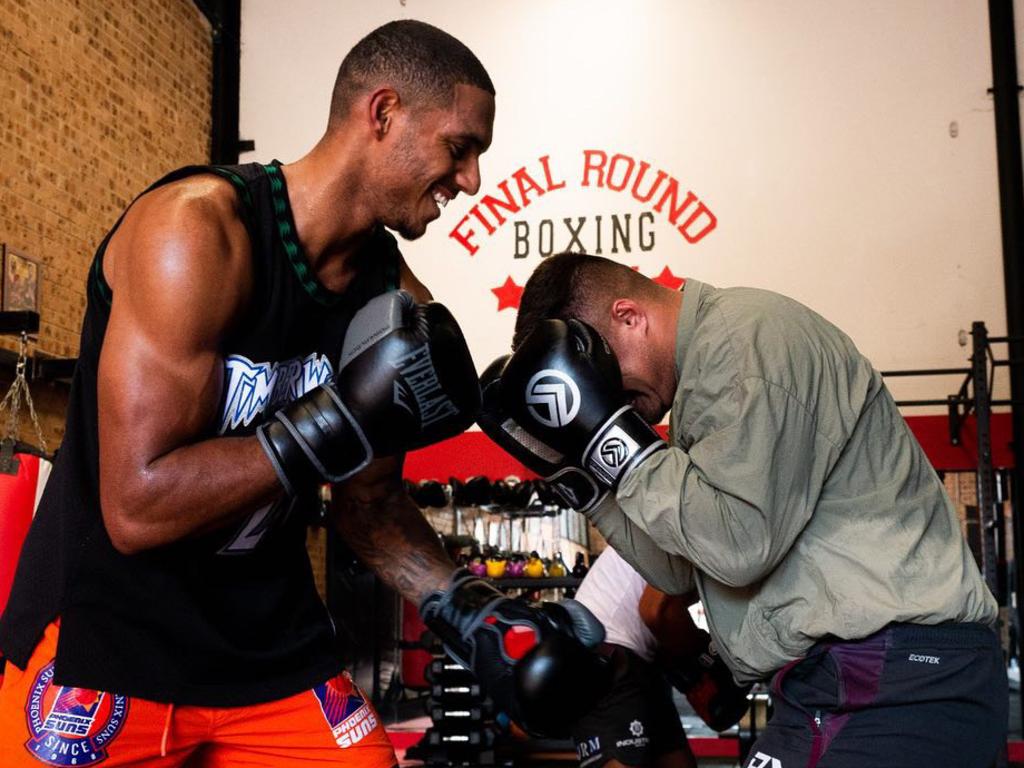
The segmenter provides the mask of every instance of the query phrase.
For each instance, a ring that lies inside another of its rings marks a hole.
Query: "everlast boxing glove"
[[[482,375],[483,405],[478,422],[485,433],[525,465],[542,476],[570,507],[587,513],[636,466],[654,452],[667,446],[657,433],[625,400],[618,361],[602,337],[590,326],[578,320],[542,320],[513,355],[495,361]]]
[[[425,446],[463,432],[475,420],[481,397],[474,365],[459,326],[445,307],[438,303],[418,304],[408,292],[398,291],[376,296],[354,315],[345,338],[335,381],[318,386],[276,412],[258,431],[258,436],[283,485],[291,494],[318,481],[340,482],[362,469],[375,457],[392,455]]]
[[[610,686],[611,673],[606,660],[591,649],[604,639],[604,627],[582,604],[570,599],[557,603],[532,604],[509,598],[487,582],[460,570],[453,575],[449,589],[430,594],[419,608],[425,623],[442,641],[449,654],[476,675],[495,704],[496,714],[504,714],[535,735],[567,736],[572,726]]]

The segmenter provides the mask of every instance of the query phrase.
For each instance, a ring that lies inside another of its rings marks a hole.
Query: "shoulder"
[[[215,335],[234,321],[251,291],[253,273],[250,241],[238,196],[230,182],[212,175],[205,174],[166,184],[144,194],[131,207],[109,243],[103,259],[104,276],[112,291],[115,313],[129,312],[135,320],[149,316],[155,322],[172,322],[185,327],[196,325],[196,335]]]
[[[114,292],[130,280],[130,275],[153,271],[157,277],[176,283],[183,280],[194,282],[215,274],[224,280],[237,280],[249,273],[251,246],[242,208],[235,187],[227,180],[212,174],[201,174],[163,185],[144,194],[132,205],[111,241],[104,259],[104,272]]]
[[[824,346],[845,346],[848,341],[843,333],[830,322],[806,305],[790,297],[772,291],[756,288],[737,287],[717,290],[711,293],[702,307],[698,325],[703,333],[733,347],[734,354],[757,351],[756,359],[769,362],[776,353],[813,354]]]
[[[425,303],[433,300],[433,296],[429,289],[423,284],[413,272],[403,257],[399,253],[399,287],[411,293],[418,302]]]

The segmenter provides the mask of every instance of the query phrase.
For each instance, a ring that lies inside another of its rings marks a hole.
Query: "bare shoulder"
[[[179,302],[169,299],[169,294],[192,298],[189,304],[202,309],[194,316],[213,327],[224,328],[249,294],[252,279],[251,246],[238,196],[230,182],[217,176],[204,174],[168,184],[144,195],[134,203],[108,245],[103,262],[104,275],[113,292],[116,303],[130,303],[140,310],[154,310],[165,304],[173,312],[181,308]],[[178,322],[188,322],[188,317],[181,317]]]
[[[418,302],[424,303],[434,300],[430,291],[417,277],[409,267],[404,257],[399,255],[399,287],[407,291],[414,296]]]

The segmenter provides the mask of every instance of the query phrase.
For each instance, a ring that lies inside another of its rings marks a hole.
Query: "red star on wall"
[[[510,275],[503,284],[496,288],[492,288],[491,291],[498,299],[498,303],[497,312],[509,308],[518,310],[521,298],[524,288],[516,284]]]
[[[685,278],[674,275],[666,265],[660,274],[651,279],[656,283],[673,290],[677,290],[685,283]]]

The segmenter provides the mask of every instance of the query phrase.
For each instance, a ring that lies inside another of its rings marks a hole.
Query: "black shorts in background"
[[[611,758],[630,766],[650,765],[658,756],[685,748],[686,737],[672,699],[671,688],[656,666],[643,660],[633,652],[621,646],[609,645],[611,662],[615,671],[613,687],[574,727],[573,732],[580,768],[599,768]]]

